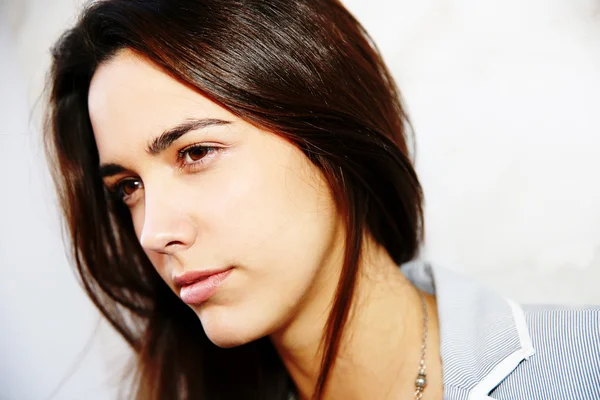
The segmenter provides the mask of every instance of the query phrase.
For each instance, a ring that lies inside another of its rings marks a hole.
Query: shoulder
[[[571,346],[575,348],[585,347],[589,345],[596,348],[600,347],[600,306],[567,306],[545,305],[521,305],[532,337],[538,346],[543,346],[563,344]],[[588,339],[596,339],[591,344]]]
[[[521,305],[535,354],[523,361],[489,394],[491,398],[500,400],[517,398],[538,399],[600,399],[600,306],[579,306]]]
[[[417,261],[403,265],[402,270],[410,281],[421,289],[436,294],[440,332],[440,354],[442,363],[445,400],[517,400],[600,400],[600,306],[578,307],[543,305],[522,305],[497,293],[489,287],[449,269]]]

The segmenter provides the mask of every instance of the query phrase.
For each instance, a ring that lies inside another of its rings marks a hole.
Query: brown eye
[[[142,184],[141,180],[135,179],[125,179],[117,184],[113,191],[118,199],[123,200],[127,199],[130,196],[135,193],[136,190],[143,188],[143,184]]]
[[[214,153],[220,149],[212,146],[200,145],[194,145],[184,149],[180,151],[178,157],[180,161],[183,165],[200,165]]]
[[[210,148],[198,146],[190,149],[186,150],[187,157],[189,161],[194,162],[198,161],[203,158],[208,154]]]
[[[126,195],[130,195],[141,186],[141,182],[136,180],[129,180],[122,183],[122,193]]]

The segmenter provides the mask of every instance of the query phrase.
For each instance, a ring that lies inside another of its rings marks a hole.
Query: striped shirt
[[[402,264],[401,269],[406,277],[419,288],[436,296],[440,330],[440,348],[443,374],[444,400],[600,400],[600,306],[575,307],[540,305],[521,305],[496,293],[490,289],[450,270],[419,261]]]

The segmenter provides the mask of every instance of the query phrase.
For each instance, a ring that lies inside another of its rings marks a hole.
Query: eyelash
[[[177,151],[177,157],[178,169],[182,170],[189,167],[190,173],[199,170],[206,161],[207,163],[207,158],[212,158],[214,154],[223,148],[208,145],[194,144]],[[136,182],[140,179],[127,177],[120,180],[107,188],[115,199],[124,202],[131,196],[135,195],[135,192],[129,195],[122,195],[123,186],[129,182]],[[186,155],[195,150],[202,150],[206,152],[206,154],[198,160],[187,163],[185,161]]]
[[[206,158],[211,157],[218,151],[222,148],[208,145],[194,144],[184,148],[177,153],[177,159],[179,163],[179,168],[183,169],[189,166],[192,171],[198,170],[205,162],[207,162]],[[189,163],[184,162],[186,156],[192,151],[200,149],[206,151],[207,154],[201,158],[197,161],[193,161]]]

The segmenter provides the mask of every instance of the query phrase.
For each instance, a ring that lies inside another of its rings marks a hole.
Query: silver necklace
[[[417,289],[420,296],[423,308],[423,339],[421,349],[421,356],[419,364],[418,372],[417,376],[415,380],[415,389],[414,398],[418,400],[422,399],[424,391],[427,385],[426,368],[425,360],[426,356],[426,348],[428,333],[428,316],[426,303],[423,294],[421,290]]]

